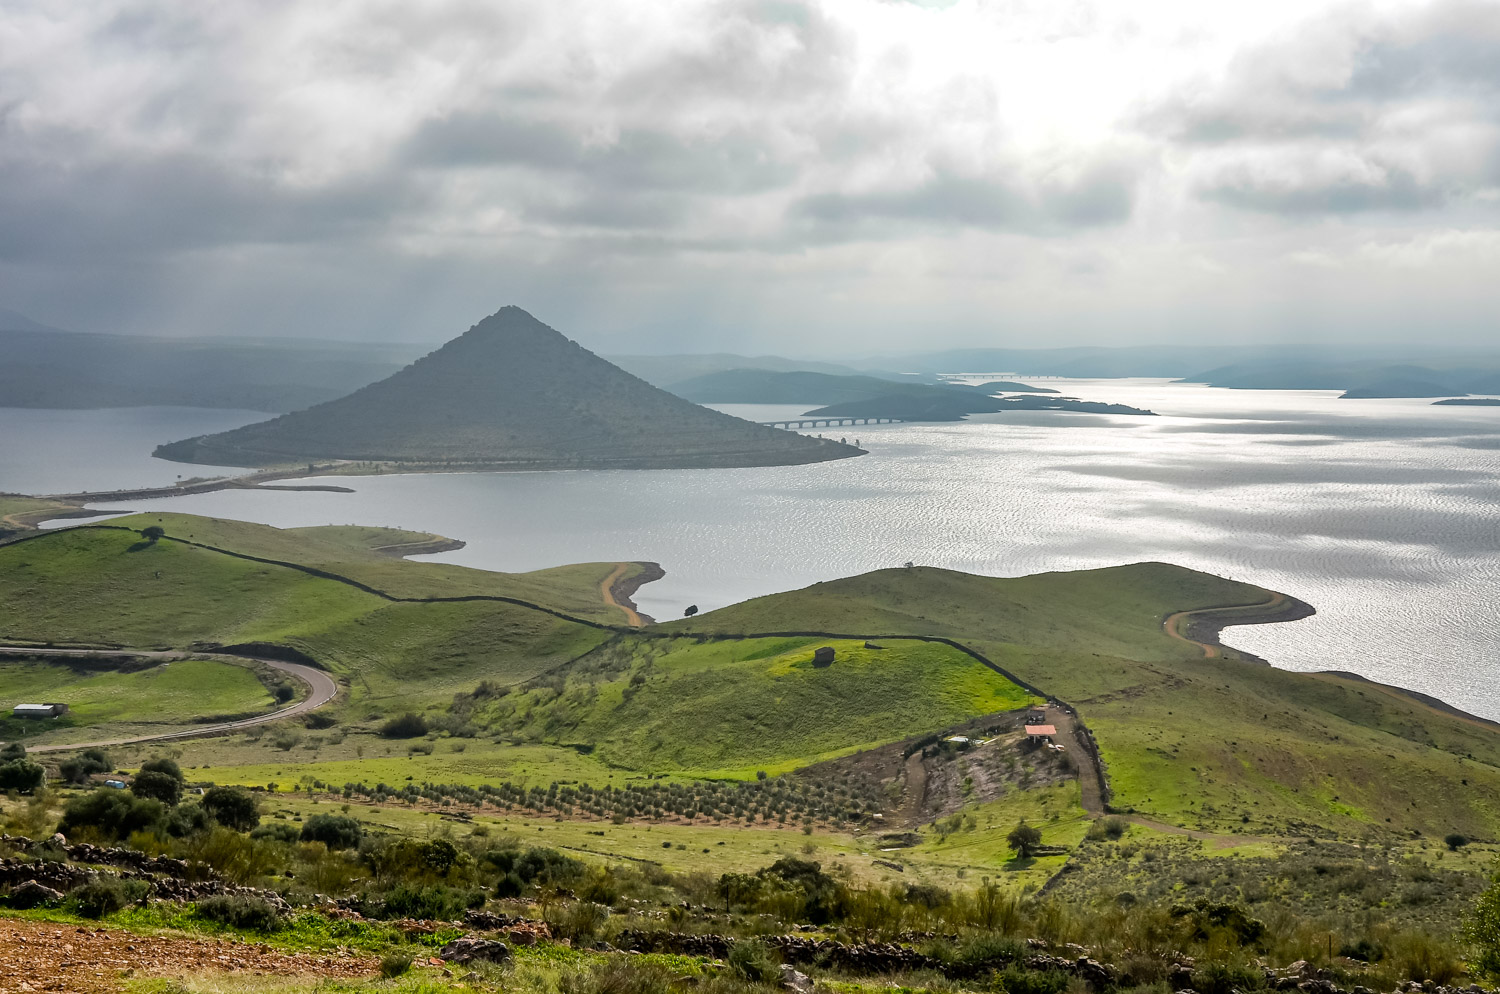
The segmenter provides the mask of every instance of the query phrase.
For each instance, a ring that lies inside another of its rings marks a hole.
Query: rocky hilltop
[[[654,387],[597,356],[517,307],[508,306],[394,375],[334,401],[238,429],[161,445],[155,455],[180,462],[256,467],[324,460],[376,463],[398,470],[446,469],[672,468],[788,465],[823,461],[862,454],[858,448],[762,426],[705,408]]]

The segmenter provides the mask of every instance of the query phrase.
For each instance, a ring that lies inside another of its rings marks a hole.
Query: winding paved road
[[[0,656],[36,656],[125,657],[169,661],[192,659],[208,659],[243,665],[248,662],[258,663],[293,677],[309,689],[308,696],[296,703],[272,712],[234,721],[202,725],[167,733],[88,742],[28,746],[28,753],[35,754],[99,747],[115,746],[214,735],[306,713],[325,705],[337,695],[339,687],[328,673],[306,665],[261,657],[210,653],[191,653],[176,651],[143,651],[100,649],[64,649],[10,646],[0,646]]]

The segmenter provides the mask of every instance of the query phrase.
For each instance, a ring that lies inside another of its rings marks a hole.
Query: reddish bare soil
[[[81,927],[0,917],[0,994],[38,994],[44,992],[91,994],[121,991],[126,976],[168,977],[223,972],[281,976],[312,975],[330,978],[367,978],[378,974],[378,960],[358,954],[290,953],[238,942],[173,936],[143,936],[115,929]]]

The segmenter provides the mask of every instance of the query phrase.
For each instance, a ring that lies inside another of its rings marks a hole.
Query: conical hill
[[[226,432],[160,445],[155,455],[180,462],[256,467],[334,460],[392,464],[393,469],[444,469],[667,468],[788,465],[823,461],[861,454],[855,447],[762,426],[699,406],[646,383],[578,345],[518,307],[507,306],[433,352],[391,376],[334,401]]]

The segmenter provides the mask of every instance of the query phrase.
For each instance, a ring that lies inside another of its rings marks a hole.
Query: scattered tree
[[[1022,858],[1032,857],[1042,841],[1042,834],[1040,830],[1027,824],[1023,818],[1007,836],[1008,846]]]
[[[694,604],[687,607],[684,612],[685,617],[694,617],[699,611],[698,606]]]
[[[140,531],[141,536],[149,542],[154,543],[165,537],[165,532],[164,528],[158,525],[150,525]]]
[[[60,775],[68,782],[75,785],[85,783],[95,774],[109,772],[113,767],[110,757],[103,750],[95,748],[84,750],[81,754],[63,761],[59,767]]]
[[[1445,836],[1444,841],[1450,850],[1455,852],[1462,847],[1468,845],[1470,840],[1467,836],[1457,833],[1453,833]]]
[[[321,814],[312,816],[304,823],[300,835],[302,841],[323,843],[330,849],[347,849],[357,847],[362,839],[362,827],[356,819],[340,815]]]
[[[158,800],[170,806],[177,804],[181,797],[182,785],[180,781],[163,772],[152,770],[143,770],[133,779],[130,789],[135,796]]]
[[[259,813],[255,798],[249,791],[241,787],[229,786],[216,786],[206,791],[201,803],[204,810],[221,825],[239,831],[250,831],[259,824]]]

